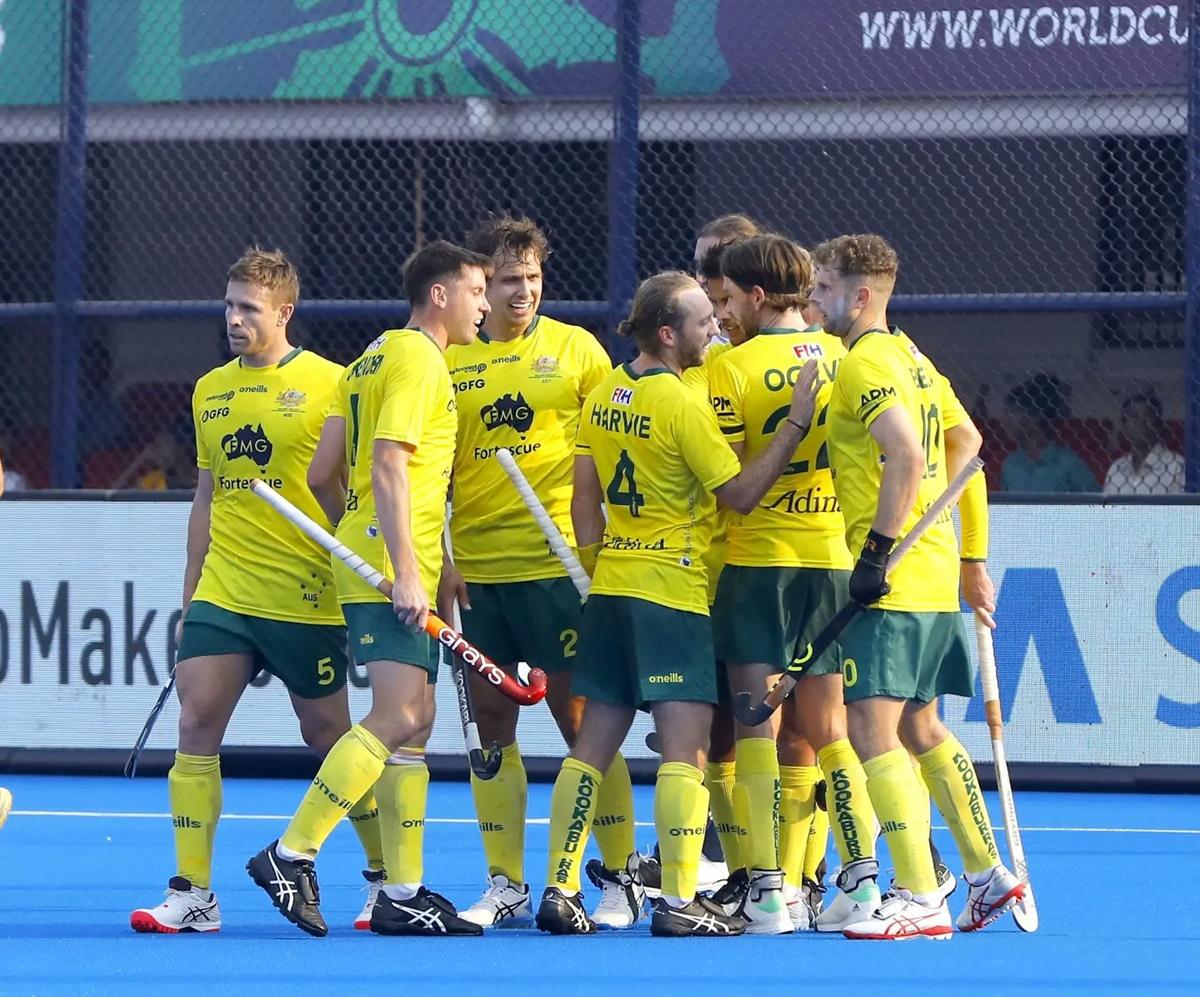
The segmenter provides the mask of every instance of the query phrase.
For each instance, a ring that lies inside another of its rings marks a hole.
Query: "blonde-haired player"
[[[459,598],[464,635],[507,668],[523,660],[549,673],[547,703],[568,747],[575,742],[584,701],[572,691],[571,670],[576,654],[581,612],[580,597],[494,455],[499,447],[507,448],[569,543],[574,539],[569,510],[574,440],[584,398],[613,368],[606,351],[589,331],[540,314],[544,265],[551,252],[545,234],[531,219],[504,216],[487,220],[468,236],[468,247],[493,261],[487,292],[492,308],[475,343],[448,348],[446,358],[455,388],[458,410],[458,439],[453,474],[452,563],[445,564],[438,603],[448,615],[452,598]],[[470,779],[488,868],[488,884],[481,898],[462,915],[486,928],[528,924],[533,915],[524,867],[527,779],[516,738],[518,707],[482,687],[487,684],[474,675],[477,719],[482,739],[501,745],[501,769],[491,780]],[[602,858],[588,863],[587,875],[603,892],[592,918],[606,928],[628,928],[642,916],[643,898],[636,867],[632,788],[626,762],[618,752],[605,776],[596,835]]]
[[[850,739],[866,771],[868,792],[896,868],[895,887],[874,912],[843,928],[846,937],[868,939],[917,937],[948,938],[953,929],[945,898],[940,894],[928,846],[929,806],[908,754],[916,755],[924,781],[958,844],[969,888],[967,903],[957,922],[961,930],[977,930],[1019,901],[1026,886],[1001,864],[975,771],[967,752],[937,717],[937,698],[942,694],[973,695],[973,675],[959,608],[959,549],[948,515],[921,536],[906,559],[888,576],[888,559],[896,538],[906,532],[972,453],[960,449],[950,467],[942,422],[943,387],[932,364],[905,338],[887,326],[887,304],[895,284],[899,261],[894,250],[878,235],[854,235],[830,240],[813,251],[817,266],[813,302],[822,310],[826,328],[842,337],[848,351],[829,403],[829,446],[837,493],[844,512],[848,545],[860,552],[849,582],[850,597],[867,607],[841,635],[841,662]],[[877,869],[864,859],[858,877],[865,885]]]
[[[699,365],[715,330],[712,305],[693,277],[673,271],[648,279],[639,288],[623,330],[637,341],[638,356],[612,372],[587,398],[577,440],[572,514],[579,543],[603,542],[584,618],[574,682],[588,702],[580,733],[561,769],[552,794],[548,883],[536,916],[539,929],[557,934],[581,934],[596,930],[580,903],[580,868],[606,769],[627,733],[637,707],[650,706],[663,752],[655,790],[655,819],[662,855],[662,893],[656,902],[650,932],[659,935],[734,935],[744,931],[743,920],[695,893],[708,802],[703,776],[716,684],[703,555],[712,529],[712,516],[702,517],[701,493],[713,491],[718,500],[743,512],[752,509],[780,472],[811,419],[815,364],[799,379],[786,426],[760,459],[742,469],[723,441],[710,408],[679,379],[684,370]]]
[[[234,359],[203,376],[195,386],[193,405],[199,475],[188,523],[182,623],[175,675],[180,707],[178,747],[168,781],[177,866],[162,904],[133,911],[129,920],[136,931],[165,933],[217,931],[222,920],[211,882],[214,837],[223,802],[219,750],[228,722],[247,685],[262,668],[284,681],[306,743],[324,756],[350,727],[345,686],[347,675],[346,638],[327,553],[254,498],[249,489],[252,478],[263,477],[315,520],[328,521],[306,486],[306,472],[343,368],[288,341],[288,327],[300,295],[296,266],[281,252],[251,248],[229,268],[225,302],[227,340]],[[367,854],[367,880],[375,888],[382,877],[382,854],[376,804],[368,785],[345,808]],[[355,923],[365,925],[368,910]]]

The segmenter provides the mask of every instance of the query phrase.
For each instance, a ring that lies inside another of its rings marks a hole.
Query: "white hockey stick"
[[[1019,929],[1026,932],[1037,931],[1039,918],[1022,843],[1003,741],[1003,721],[991,629],[976,615],[975,626],[982,689],[987,723],[989,729],[998,787],[1008,848],[1015,875],[1026,883],[1026,894],[1013,909],[1013,917]]]
[[[509,450],[505,448],[498,448],[495,455],[546,538],[551,548],[567,571],[582,600],[586,600],[590,590],[590,577],[543,506]]]

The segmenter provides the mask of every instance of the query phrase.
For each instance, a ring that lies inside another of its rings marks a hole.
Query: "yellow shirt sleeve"
[[[711,412],[700,402],[687,396],[677,411],[674,429],[676,442],[687,465],[706,490],[711,492],[738,475],[741,469],[739,461],[730,448],[722,443],[722,434]]]
[[[740,373],[736,367],[726,356],[721,356],[713,366],[709,376],[709,389],[711,406],[715,414],[720,432],[728,444],[744,442],[746,438],[744,408],[743,404],[744,396],[741,383]]]
[[[612,362],[604,348],[594,336],[588,334],[586,344],[582,350],[579,360],[581,372],[579,395],[582,402],[612,371]]]
[[[385,381],[382,402],[373,437],[405,444],[416,449],[421,441],[426,420],[433,410],[439,379],[445,380],[445,372],[440,356],[425,350],[411,350],[404,353],[398,361],[390,364]]]
[[[193,392],[192,405],[192,410],[196,447],[196,456],[197,467],[201,469],[209,469],[211,462],[203,435],[201,431],[202,424],[201,383],[198,382]]]
[[[851,402],[851,406],[856,416],[868,429],[881,414],[901,402],[896,386],[897,373],[885,359],[865,352],[856,356],[852,352],[843,363],[838,378]]]

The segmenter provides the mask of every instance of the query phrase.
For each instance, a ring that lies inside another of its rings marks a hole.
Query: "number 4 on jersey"
[[[616,506],[628,506],[631,516],[638,517],[640,509],[645,503],[645,497],[637,489],[635,474],[635,467],[626,450],[622,450],[616,465],[614,475],[606,490],[606,497],[609,504]]]

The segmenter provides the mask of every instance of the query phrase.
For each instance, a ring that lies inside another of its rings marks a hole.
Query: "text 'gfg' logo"
[[[227,459],[232,461],[242,457],[250,459],[263,470],[268,466],[274,448],[262,428],[261,423],[257,427],[243,426],[233,433],[225,435],[220,444]]]

